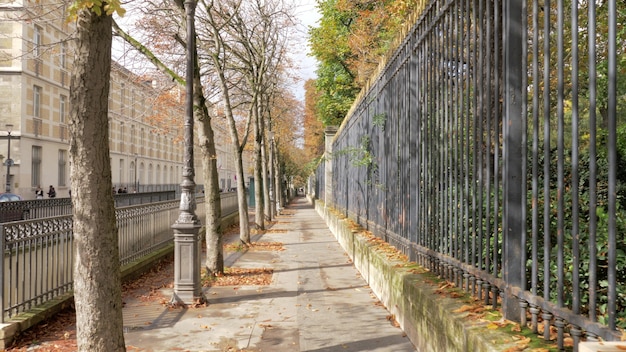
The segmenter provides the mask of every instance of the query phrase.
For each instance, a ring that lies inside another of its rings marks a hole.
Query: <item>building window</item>
[[[139,170],[138,179],[137,181],[138,185],[142,185],[145,184],[145,172],[144,163],[142,162],[140,163],[139,164]]]
[[[61,85],[64,86],[66,85],[67,77],[67,43],[62,41],[61,45],[59,61],[60,61],[61,73],[60,71],[61,77]]]
[[[131,93],[131,116],[134,120],[135,116],[135,94],[136,94],[134,90],[132,90]]]
[[[11,34],[13,30],[12,26],[14,25],[10,22],[5,22],[3,21],[0,25],[0,32],[3,36],[0,36],[0,49],[11,49],[12,47],[13,39],[11,38]]]
[[[67,67],[67,44],[66,42],[62,42],[61,44],[60,53],[60,65],[62,69],[66,69]]]
[[[125,108],[126,90],[125,83],[121,83],[121,92],[120,101],[121,115],[123,116],[125,113]]]
[[[124,121],[120,122],[119,137],[119,151],[122,153],[124,153],[125,149],[124,142],[125,142],[124,129]]]
[[[154,173],[153,164],[149,164],[148,169],[148,174],[147,181],[146,181],[149,186],[150,184],[150,189],[152,189],[152,185],[154,184]]]
[[[33,89],[33,115],[36,119],[41,117],[41,106],[42,88],[38,86],[34,86]]]
[[[63,95],[61,95],[60,97],[59,116],[61,125],[66,123],[66,115],[67,97]]]
[[[62,186],[66,186],[67,172],[67,151],[65,150],[59,150],[58,153],[58,185],[64,187]]]
[[[129,176],[128,179],[131,180],[132,180],[133,186],[132,184],[133,192],[135,191],[135,190],[137,178],[136,169],[136,165],[134,161],[131,161],[130,164],[129,172]]]
[[[124,174],[124,159],[120,159],[119,168],[119,180],[120,184],[124,184],[124,180],[125,181],[123,176]]]
[[[145,133],[144,128],[141,128],[140,135],[140,139],[139,143],[142,156],[143,155],[145,155]]]
[[[41,172],[42,152],[42,148],[39,146],[32,146],[32,167],[31,182],[31,186],[36,187],[41,185]]]
[[[33,49],[33,53],[35,58],[39,58],[41,54],[41,49],[43,42],[43,29],[39,26],[36,25],[34,28]]]

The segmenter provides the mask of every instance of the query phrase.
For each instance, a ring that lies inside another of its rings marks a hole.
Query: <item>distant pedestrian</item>
[[[55,198],[56,196],[56,192],[55,188],[51,185],[49,187],[49,191],[47,193],[50,199],[51,198]]]
[[[44,195],[43,191],[40,186],[38,186],[35,192],[36,196],[36,199],[43,199],[44,197]]]

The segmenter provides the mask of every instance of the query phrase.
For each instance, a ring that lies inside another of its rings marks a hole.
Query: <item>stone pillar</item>
[[[324,193],[324,201],[327,206],[334,205],[333,188],[333,178],[332,147],[332,143],[335,136],[338,130],[338,126],[328,126],[325,130],[325,152],[324,156],[325,164],[325,171],[324,180],[325,184]]]

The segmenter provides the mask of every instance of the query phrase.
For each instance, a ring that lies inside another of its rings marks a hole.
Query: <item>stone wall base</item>
[[[469,304],[461,299],[448,297],[438,292],[439,286],[431,273],[419,274],[414,267],[408,268],[405,262],[391,259],[373,243],[349,225],[349,221],[339,216],[321,201],[316,199],[315,209],[322,217],[374,293],[391,313],[419,352],[435,351],[440,352],[467,351],[507,351],[516,348],[515,340],[511,334],[487,328],[489,322],[482,319],[471,318],[470,313],[463,307]]]

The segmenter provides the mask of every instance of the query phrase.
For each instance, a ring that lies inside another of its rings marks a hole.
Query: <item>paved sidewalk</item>
[[[124,310],[125,340],[129,351],[241,351],[288,352],[301,351],[315,352],[328,351],[416,351],[412,344],[399,328],[393,326],[388,312],[375,297],[321,218],[304,198],[296,198],[267,234],[252,239],[258,242],[282,242],[286,251],[251,251],[231,254],[226,259],[227,267],[273,268],[274,274],[271,286],[225,287],[207,288],[208,306],[202,308],[180,309],[168,309],[160,304],[137,301],[126,302]],[[167,297],[171,297],[171,292],[163,292]]]

